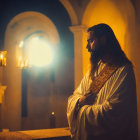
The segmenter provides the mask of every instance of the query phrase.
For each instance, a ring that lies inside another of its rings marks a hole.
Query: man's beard
[[[100,59],[105,55],[106,51],[105,52],[105,47],[101,46],[99,46],[98,49],[91,51],[90,50],[91,55],[90,60],[91,64],[93,65],[99,62]]]
[[[95,70],[96,72],[98,62],[100,61],[103,56],[104,56],[106,52],[103,46],[99,46],[98,49],[90,52],[91,54],[90,60],[91,66],[91,74],[93,77]]]

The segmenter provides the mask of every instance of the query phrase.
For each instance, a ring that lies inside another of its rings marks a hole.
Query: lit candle
[[[6,57],[7,51],[0,51],[0,66],[6,66]]]
[[[3,60],[3,54],[0,54],[0,66],[4,65],[3,64],[2,62]]]

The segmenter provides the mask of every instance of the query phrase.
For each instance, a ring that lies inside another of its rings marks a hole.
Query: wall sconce
[[[6,59],[7,51],[0,51],[0,66],[6,66]]]
[[[18,61],[17,64],[18,62],[17,67],[22,69],[25,68],[30,68],[31,67],[29,63],[29,60],[24,58],[21,56],[18,57]]]

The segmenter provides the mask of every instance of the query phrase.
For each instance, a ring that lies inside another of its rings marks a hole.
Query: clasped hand
[[[88,105],[92,105],[94,101],[95,97],[93,93],[89,93],[84,95],[79,99],[79,105],[81,106]]]

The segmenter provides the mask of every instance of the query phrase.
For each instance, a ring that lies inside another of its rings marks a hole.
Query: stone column
[[[81,80],[83,76],[83,42],[84,34],[87,30],[86,26],[82,25],[77,25],[75,26],[71,26],[69,27],[71,32],[73,33],[74,37],[74,76],[75,84],[75,88],[79,85]]]
[[[6,86],[2,86],[0,82],[0,131],[2,128],[2,104],[3,100],[4,92],[6,88]]]

